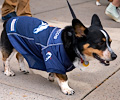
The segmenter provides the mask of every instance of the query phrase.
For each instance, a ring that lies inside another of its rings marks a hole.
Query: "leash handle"
[[[71,6],[68,1],[69,0],[66,0],[71,13],[71,14],[73,18],[73,19],[77,19],[75,14]]]

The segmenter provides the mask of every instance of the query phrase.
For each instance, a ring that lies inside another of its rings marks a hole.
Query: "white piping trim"
[[[47,43],[47,46],[45,46],[39,43],[34,43],[37,45],[39,45],[43,47],[41,50],[43,50],[51,46],[62,45],[64,44],[62,43],[52,44],[48,45]],[[24,36],[21,35],[16,33],[7,33],[7,35],[17,35],[23,38],[30,40],[34,40],[34,38],[31,38]],[[54,30],[58,27],[54,28],[49,37],[50,40],[50,37],[54,31]],[[49,43],[49,40],[48,41]]]
[[[31,38],[24,36],[21,35],[16,33],[7,33],[7,35],[17,35],[23,38],[30,40],[34,40],[34,38]]]
[[[46,46],[39,43],[34,43],[37,45],[39,45],[45,48]]]
[[[41,49],[43,50],[51,46],[62,45],[64,44],[62,43],[59,43],[55,44],[51,44]]]
[[[56,28],[57,30],[57,27],[55,27],[50,34],[49,39],[48,37],[47,46],[49,43],[49,41],[52,35]]]
[[[71,69],[74,65],[71,65],[67,70],[67,71]]]

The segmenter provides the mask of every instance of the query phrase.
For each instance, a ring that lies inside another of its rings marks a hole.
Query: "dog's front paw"
[[[7,76],[15,76],[15,73],[13,71],[9,70],[10,71],[7,70],[3,72],[5,73],[4,74]]]
[[[75,92],[73,89],[69,88],[62,88],[62,92],[67,95],[73,95]]]

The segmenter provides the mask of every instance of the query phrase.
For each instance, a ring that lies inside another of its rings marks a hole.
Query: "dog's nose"
[[[117,57],[117,55],[113,52],[111,55],[112,60],[115,60]]]

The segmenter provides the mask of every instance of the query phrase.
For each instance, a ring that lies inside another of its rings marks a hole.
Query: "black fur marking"
[[[2,48],[1,49],[5,51],[7,53],[8,53],[9,56],[12,52],[13,51],[13,47],[10,42],[7,35],[6,30],[6,26],[5,28],[6,22],[4,22],[3,26],[4,28],[1,34],[1,46]]]
[[[76,55],[73,48],[76,42],[75,39],[75,34],[74,30],[72,26],[69,26],[65,27],[65,28],[62,33],[62,39],[64,47],[68,56],[72,62],[73,62],[76,56]],[[69,33],[72,33],[72,35],[69,35]]]

